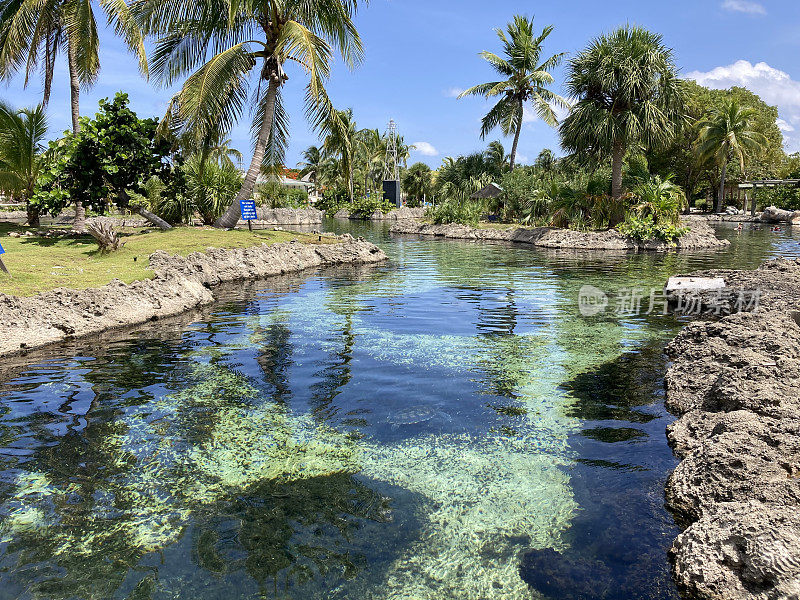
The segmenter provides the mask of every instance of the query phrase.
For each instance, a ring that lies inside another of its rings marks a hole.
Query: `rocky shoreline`
[[[667,352],[673,362],[665,377],[667,408],[680,418],[667,429],[668,441],[681,462],[666,483],[667,506],[685,530],[675,541],[670,551],[674,578],[683,597],[704,600],[770,600],[800,598],[800,390],[800,260],[777,259],[753,271],[710,271],[692,274],[703,277],[723,277],[729,289],[762,292],[758,310],[690,324],[668,345]]]
[[[0,356],[9,356],[68,339],[81,337],[179,314],[214,301],[210,288],[222,283],[263,278],[331,265],[376,263],[386,260],[384,252],[373,244],[344,234],[339,243],[314,245],[293,242],[240,249],[211,249],[203,253],[193,253],[186,258],[157,251],[150,256],[150,266],[155,272],[154,278],[128,284],[115,280],[103,287],[81,290],[60,288],[30,297],[19,297],[0,294]]]
[[[489,241],[502,241],[529,244],[538,247],[560,249],[605,250],[629,251],[633,250],[666,251],[671,249],[686,250],[726,248],[730,241],[718,239],[712,228],[704,221],[688,221],[684,224],[691,229],[672,246],[660,240],[639,242],[623,236],[615,230],[583,232],[549,227],[527,228],[476,228],[458,224],[436,225],[428,224],[417,221],[398,221],[391,229],[391,233],[425,235],[458,239]]]
[[[277,209],[258,207],[256,211],[258,219],[252,223],[257,226],[304,226],[317,225],[323,223],[324,212],[313,208],[301,209],[281,208]],[[236,227],[247,227],[247,222],[240,220]]]
[[[333,214],[334,218],[343,219],[363,220],[374,221],[402,221],[406,220],[419,219],[423,218],[425,212],[425,208],[416,208],[402,207],[386,213],[380,211],[376,211],[367,218],[362,218],[352,215],[347,209],[342,209]]]

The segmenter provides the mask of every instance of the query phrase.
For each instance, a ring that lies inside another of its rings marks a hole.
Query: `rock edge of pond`
[[[583,232],[549,227],[496,229],[492,228],[476,228],[464,225],[454,224],[435,225],[416,221],[398,221],[391,229],[391,233],[425,235],[458,239],[513,242],[527,244],[543,248],[562,249],[632,251],[659,251],[682,250],[719,249],[729,246],[730,241],[717,238],[715,232],[704,220],[688,220],[683,223],[689,227],[689,231],[672,246],[660,240],[640,242],[625,237],[615,230]]]
[[[30,297],[22,297],[0,294],[0,356],[9,356],[68,339],[87,336],[109,330],[138,324],[178,314],[215,301],[211,288],[225,282],[259,279],[326,266],[385,262],[387,255],[374,244],[343,234],[339,243],[315,245],[292,242],[237,249],[210,249],[183,257],[156,250],[150,257],[150,266],[155,272],[155,278],[126,284],[116,279],[103,287],[79,290],[60,288]]]
[[[800,260],[775,259],[752,271],[714,270],[691,274],[695,276],[723,277],[729,289],[762,290],[758,311],[691,323],[666,347],[673,362],[665,377],[667,409],[680,417],[666,429],[670,445],[681,462],[666,482],[666,503],[684,529],[670,550],[674,579],[683,597],[703,600],[800,599],[800,398]]]

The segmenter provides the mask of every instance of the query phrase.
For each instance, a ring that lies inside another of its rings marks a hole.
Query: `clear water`
[[[798,234],[720,229],[735,242],[729,251],[665,256],[556,253],[506,245],[389,237],[385,226],[331,223],[327,226],[378,241],[392,258],[386,266],[346,268],[224,288],[217,303],[198,313],[98,338],[52,347],[21,360],[5,360],[0,372],[0,598],[261,599],[508,599],[540,597],[527,585],[538,577],[521,566],[538,550],[555,549],[566,562],[553,565],[563,578],[556,598],[568,598],[580,591],[581,564],[602,573],[603,598],[675,598],[664,553],[678,531],[663,507],[663,482],[675,463],[663,434],[669,419],[662,400],[663,346],[682,325],[672,317],[657,315],[581,317],[577,291],[587,283],[611,291],[633,286],[660,287],[669,275],[705,267],[751,268],[774,256],[800,256]]]

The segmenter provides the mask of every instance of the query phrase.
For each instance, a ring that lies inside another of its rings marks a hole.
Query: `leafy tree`
[[[284,68],[287,61],[298,62],[307,74],[306,112],[313,126],[325,132],[339,126],[324,85],[330,74],[334,46],[350,67],[356,65],[362,57],[362,44],[353,22],[359,0],[288,0],[267,2],[251,0],[211,0],[207,2],[186,2],[182,0],[137,0],[131,7],[146,33],[161,34],[153,55],[152,74],[164,84],[171,85],[184,75],[191,74],[171,102],[169,126],[184,127],[202,138],[209,129],[216,128],[226,131],[239,119],[249,99],[253,106],[254,154],[239,193],[215,225],[222,227],[234,227],[240,216],[239,200],[249,198],[263,166],[276,167],[283,164],[288,132],[288,115],[282,99],[282,89],[289,77]],[[251,75],[257,73],[257,89],[250,95]]]
[[[641,27],[627,26],[598,38],[569,63],[567,86],[570,95],[579,99],[560,127],[562,146],[570,152],[593,154],[600,157],[612,156],[612,197],[622,197],[622,174],[623,160],[627,150],[637,146],[652,148],[664,146],[674,137],[683,114],[684,91],[678,78],[672,51],[663,44],[662,37]]]
[[[68,201],[80,198],[87,206],[98,212],[104,212],[108,207],[109,199],[113,197],[120,208],[128,208],[130,204],[130,192],[141,192],[143,184],[154,175],[159,175],[167,184],[171,171],[167,159],[170,143],[156,136],[158,121],[154,119],[139,119],[129,107],[127,94],[118,93],[110,103],[106,98],[100,101],[100,110],[93,119],[82,118],[80,133],[69,133],[62,139],[50,143],[48,164],[39,180],[35,201],[40,208],[54,214],[61,210]],[[130,207],[161,228],[170,228],[169,224],[150,212],[142,204]]]
[[[549,125],[556,126],[558,122],[553,106],[568,107],[568,102],[547,88],[555,82],[550,71],[561,63],[565,53],[559,53],[542,61],[543,44],[553,30],[552,26],[545,27],[539,35],[534,34],[533,20],[517,15],[507,26],[506,31],[497,28],[496,32],[503,46],[504,58],[485,50],[481,55],[503,79],[474,86],[462,93],[459,98],[471,95],[483,96],[488,99],[501,97],[482,121],[481,136],[482,140],[498,125],[505,135],[515,135],[510,157],[510,170],[514,169],[523,122],[525,104],[530,102],[538,116]]]
[[[4,102],[0,102],[0,189],[12,196],[14,200],[26,203],[28,225],[39,226],[39,212],[35,204],[31,204],[37,178],[43,159],[44,146],[43,141],[47,133],[48,125],[46,116],[41,105],[34,108],[14,109]]]
[[[721,212],[728,162],[733,159],[738,163],[742,173],[745,174],[745,159],[748,152],[761,150],[767,143],[766,137],[754,129],[755,109],[740,106],[737,100],[731,99],[719,107],[714,108],[700,124],[700,132],[697,140],[698,146],[698,155],[703,160],[713,161],[721,169],[720,190],[717,200],[717,212]]]
[[[430,194],[432,190],[432,172],[430,167],[426,164],[421,162],[417,162],[407,169],[404,173],[402,179],[402,186],[405,191],[410,197],[409,205],[414,206],[420,206],[424,200],[426,196]]]
[[[79,96],[81,87],[88,87],[94,83],[99,73],[99,40],[94,12],[91,0],[0,0],[0,78],[7,80],[23,70],[25,74],[25,86],[36,71],[41,69],[43,80],[42,106],[46,107],[50,96],[57,55],[60,50],[67,56],[73,133],[78,133],[80,126]],[[143,38],[132,18],[127,2],[100,0],[100,5],[109,23],[138,57],[141,71],[146,74],[147,68]],[[83,231],[86,210],[79,199],[75,199],[76,230]]]

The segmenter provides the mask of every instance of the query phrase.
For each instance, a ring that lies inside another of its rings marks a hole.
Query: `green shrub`
[[[426,218],[437,224],[461,224],[465,225],[476,226],[484,212],[485,208],[481,202],[467,200],[467,201],[449,200],[427,209],[425,213]]]
[[[259,206],[276,209],[279,208],[309,208],[309,203],[308,193],[304,189],[298,188],[290,188],[283,186],[276,182],[268,182],[257,185],[254,194],[256,202]]]
[[[378,211],[387,214],[395,208],[394,204],[384,199],[380,194],[376,193],[369,196],[357,198],[349,207],[350,212],[353,217],[365,219],[369,218],[372,214]]]
[[[641,216],[631,213],[622,224],[619,225],[617,229],[623,235],[642,242],[653,240],[661,240],[668,243],[673,243],[687,232],[689,228],[681,227],[676,224],[669,222],[656,223],[652,214]]]
[[[773,188],[759,188],[757,192],[757,204],[765,206],[771,205],[789,211],[800,210],[800,188],[785,186],[778,186]]]
[[[323,193],[323,197],[316,202],[315,207],[320,210],[325,212],[327,217],[333,217],[339,210],[349,208],[350,203],[347,197],[347,193],[343,191],[331,190],[327,190]]]

